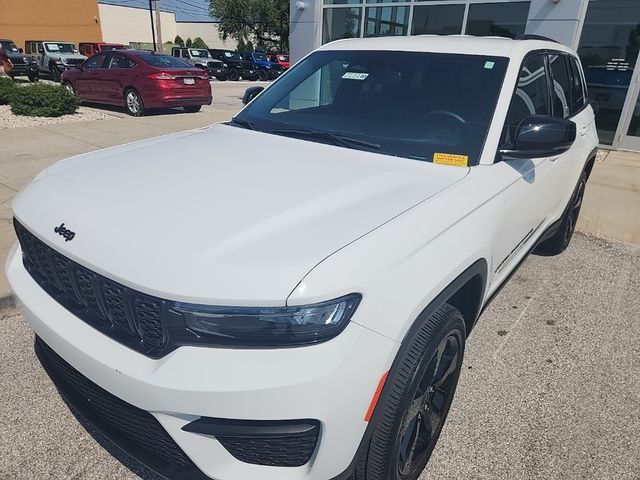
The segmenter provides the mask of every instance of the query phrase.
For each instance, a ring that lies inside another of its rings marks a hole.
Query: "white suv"
[[[555,255],[569,246],[598,142],[580,63],[573,51],[549,40],[418,36],[400,38],[355,39],[330,43],[309,55],[249,103],[231,122],[64,159],[41,173],[13,201],[18,242],[8,259],[7,274],[24,316],[36,333],[35,352],[65,399],[82,415],[135,457],[169,478],[262,479],[276,480],[327,479],[416,480],[427,463],[446,418],[459,377],[466,338],[485,307],[532,249]]]

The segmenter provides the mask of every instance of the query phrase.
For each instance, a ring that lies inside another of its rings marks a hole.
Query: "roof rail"
[[[559,43],[559,42],[551,38],[539,35],[531,34],[522,34],[524,35],[520,35],[515,38],[517,40],[532,40],[549,41],[555,43]]]

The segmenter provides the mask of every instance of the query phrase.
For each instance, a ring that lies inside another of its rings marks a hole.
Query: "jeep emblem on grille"
[[[63,223],[59,226],[54,228],[54,232],[57,233],[63,237],[64,237],[66,242],[71,241],[75,236],[75,232],[72,231],[66,228],[64,223]]]

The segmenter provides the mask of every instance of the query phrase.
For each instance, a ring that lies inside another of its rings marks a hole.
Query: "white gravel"
[[[110,116],[96,109],[87,107],[80,107],[75,114],[66,115],[59,117],[39,117],[19,116],[12,113],[9,105],[0,105],[0,129],[16,128],[55,124],[80,122],[87,121],[104,120]]]

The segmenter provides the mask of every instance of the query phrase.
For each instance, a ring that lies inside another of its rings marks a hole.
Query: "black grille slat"
[[[164,343],[164,337],[161,325],[160,319],[162,308],[162,302],[145,295],[139,295],[134,301],[134,306],[135,316],[140,333],[143,340],[153,345],[159,346]]]
[[[185,474],[195,472],[199,473],[198,469],[153,416],[148,412],[138,408],[113,395],[92,382],[65,361],[38,337],[36,337],[35,344],[36,353],[45,369],[63,395],[91,421],[107,427],[110,431],[115,432],[138,450],[142,450],[154,459],[157,465],[162,465],[177,478],[194,478]]]
[[[83,321],[97,328],[105,334],[136,350],[155,357],[168,342],[166,322],[167,311],[166,302],[161,299],[139,292],[107,278],[73,261],[47,245],[32,234],[14,218],[14,225],[23,253],[23,262],[28,272],[49,295]]]

